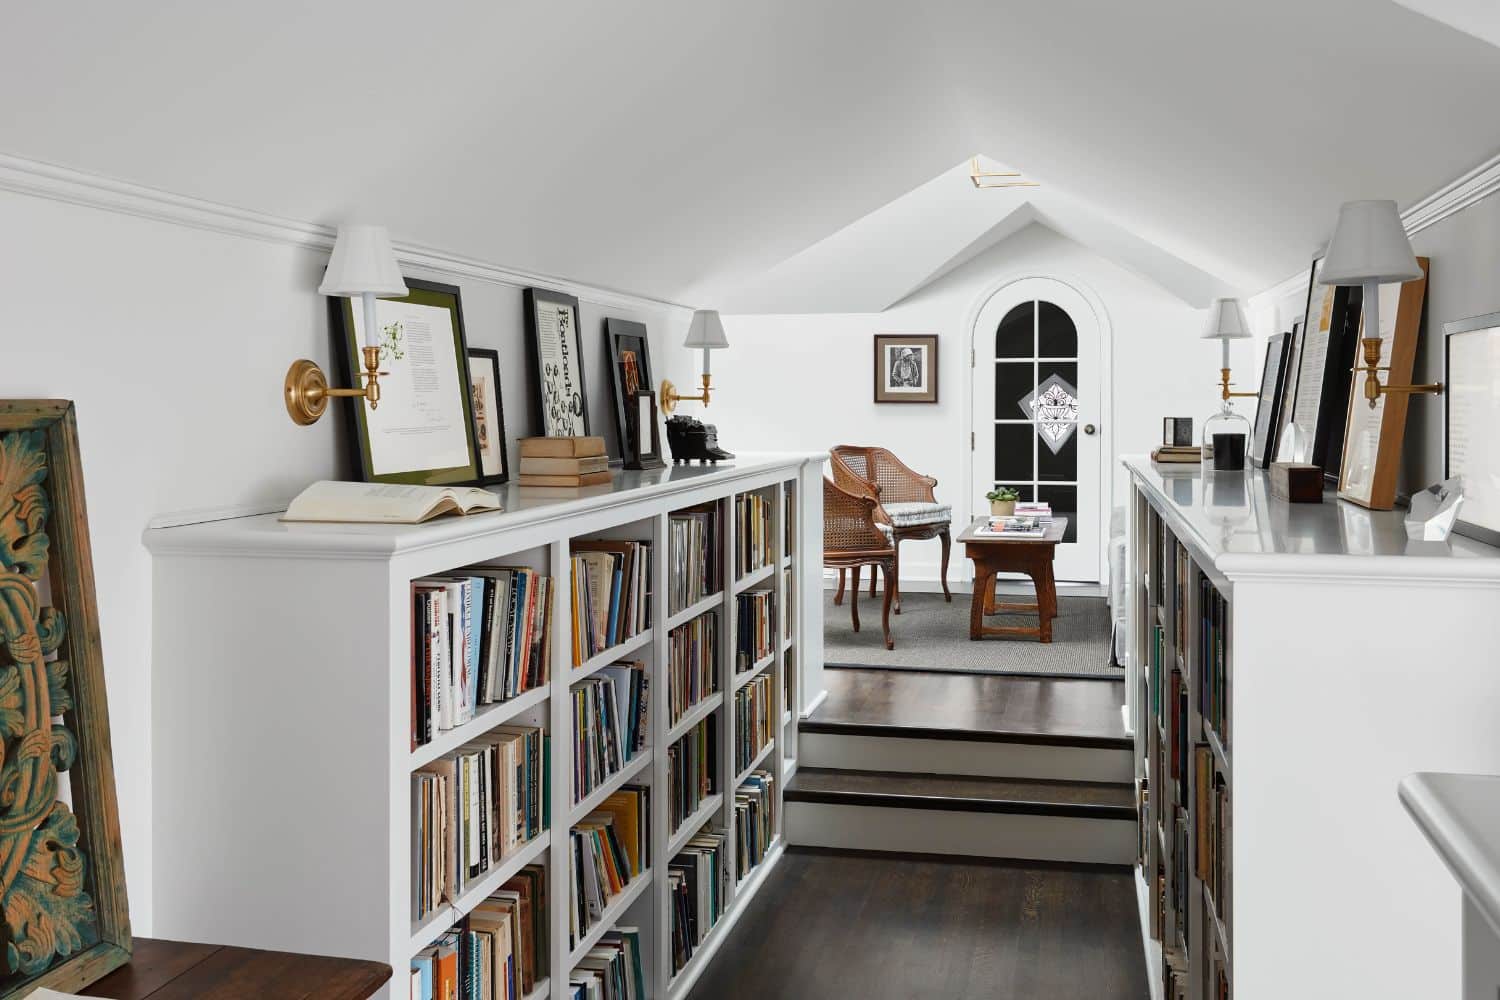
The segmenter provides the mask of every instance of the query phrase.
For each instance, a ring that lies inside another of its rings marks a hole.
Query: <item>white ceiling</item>
[[[945,172],[977,150],[1014,164],[1142,243],[1241,290],[1256,291],[1303,267],[1346,198],[1382,196],[1407,204],[1500,150],[1494,95],[1500,92],[1500,52],[1487,43],[1388,0],[1258,0],[1238,5],[1187,0],[896,3],[865,0],[474,2],[395,3],[388,0],[222,4],[84,2],[10,5],[0,51],[0,150],[296,219],[329,223],[356,217],[387,224],[398,237],[513,266],[694,305],[755,283],[768,270]],[[1414,0],[1411,6],[1462,5],[1462,0]]]

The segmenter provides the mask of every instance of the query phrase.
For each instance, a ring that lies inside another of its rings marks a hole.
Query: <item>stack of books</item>
[[[755,770],[743,781],[734,795],[735,827],[738,838],[738,849],[736,853],[736,878],[741,881],[764,857],[774,836],[775,810],[774,780],[768,770]]]
[[[1044,524],[1050,523],[1052,519],[1052,511],[1049,503],[1044,501],[1036,501],[1034,502],[1017,502],[1013,514],[1019,517],[1031,517]]]
[[[735,774],[740,773],[752,763],[763,748],[772,741],[772,690],[773,678],[770,673],[763,673],[747,683],[734,695],[735,725]]]
[[[715,794],[717,778],[717,714],[712,714],[668,748],[668,772],[670,828],[674,833],[683,822],[696,811],[705,799]]]
[[[547,948],[547,906],[544,864],[527,866],[476,907],[468,917],[411,960],[411,1000],[439,1000],[459,996],[495,1000],[519,1000],[533,991],[539,978],[546,976]]]
[[[550,487],[573,488],[606,485],[612,481],[603,437],[531,437],[520,439],[519,485],[525,487]]]
[[[412,868],[414,917],[420,920],[443,904],[455,902],[464,890],[521,845],[539,835],[548,825],[546,768],[549,749],[547,736],[539,728],[499,726],[484,737],[412,773]]]
[[[987,525],[983,525],[976,530],[976,535],[997,536],[1011,538],[1039,538],[1045,536],[1049,522],[1045,523],[1036,517],[1011,516],[1013,517],[991,517]]]
[[[426,578],[413,582],[411,748],[430,743],[435,733],[454,728],[471,720],[477,707],[506,700],[547,683],[550,670],[550,644],[548,634],[553,596],[552,581],[531,569],[486,567],[462,571],[454,576]]]
[[[635,927],[619,927],[614,931],[606,933],[569,974],[569,1000],[646,1000],[647,996],[640,930]]]
[[[645,664],[640,662],[624,662],[602,669],[598,674],[572,688],[574,743],[573,802],[579,802],[646,748],[646,723],[648,708],[648,679]]]
[[[719,586],[718,557],[720,546],[717,505],[710,504],[703,507],[675,512],[669,517],[669,550],[670,610],[674,614],[716,592]]]
[[[736,570],[737,576],[743,576],[770,564],[773,558],[770,510],[770,502],[758,494],[740,494],[735,497]]]
[[[716,663],[718,643],[717,625],[718,615],[711,612],[699,616],[671,631],[668,638],[668,684],[670,724],[675,724],[702,699],[718,691]]]
[[[570,947],[576,945],[602,917],[611,900],[649,867],[649,789],[644,786],[627,786],[612,795],[597,809],[570,830],[570,880],[573,896],[570,912]]]
[[[651,626],[650,543],[621,540],[574,540],[571,544],[573,631],[573,664],[578,667],[585,660],[642,632]]]
[[[774,630],[773,620],[774,593],[770,591],[750,591],[737,596],[736,639],[736,671],[741,672],[751,669],[754,665],[772,654]]]
[[[1150,452],[1152,461],[1164,464],[1192,464],[1201,463],[1203,456],[1203,448],[1196,446],[1186,446],[1164,445]]]
[[[694,837],[668,866],[669,887],[672,917],[672,957],[674,974],[681,971],[703,943],[724,912],[727,892],[727,836],[723,832],[706,830]]]

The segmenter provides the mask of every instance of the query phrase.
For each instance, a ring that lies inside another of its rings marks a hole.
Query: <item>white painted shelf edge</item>
[[[628,762],[617,772],[607,778],[580,801],[570,808],[568,822],[570,828],[596,810],[611,795],[651,766],[653,751],[649,748],[640,752]]]
[[[723,704],[724,697],[721,691],[706,696],[688,710],[678,722],[669,728],[666,741],[669,746],[691,731],[695,726]]]
[[[624,657],[648,645],[654,636],[654,629],[647,628],[646,630],[589,658],[581,665],[571,668],[569,679],[570,685],[584,680],[601,669],[614,664]]]
[[[773,653],[756,662],[747,670],[736,673],[733,683],[733,691],[737,692],[761,674],[774,665],[775,654]]]
[[[667,620],[667,629],[670,631],[706,613],[721,608],[724,596],[721,590],[705,597],[683,609],[669,616]]]
[[[418,747],[412,751],[410,768],[414,771],[482,736],[494,728],[512,720],[522,713],[547,701],[550,696],[550,687],[545,685],[531,689],[507,701],[481,706],[471,720],[450,730],[440,731],[431,742]]]
[[[722,806],[724,796],[720,793],[714,793],[703,800],[695,811],[686,818],[672,834],[669,840],[667,854],[668,858],[675,857],[683,848],[703,827]]]
[[[516,849],[490,872],[474,883],[454,901],[443,905],[421,920],[414,923],[408,951],[413,957],[476,907],[480,903],[523,868],[541,858],[549,844],[550,830],[543,830],[538,835]]]
[[[733,593],[737,595],[771,578],[776,568],[772,563],[754,570],[738,579],[733,584]]]
[[[615,927],[620,917],[642,894],[653,879],[653,871],[648,869],[629,883],[609,902],[599,920],[583,939],[569,951],[567,963],[569,973],[577,964],[598,942],[607,933]]]
[[[758,751],[756,757],[742,770],[737,774],[733,784],[735,791],[748,779],[751,773],[762,766],[775,748],[776,742],[773,738],[762,748]]]
[[[740,882],[732,905],[683,969],[672,978],[668,988],[668,1000],[678,1000],[690,991],[745,911],[754,895],[765,883],[770,871],[784,854],[784,844],[779,837],[759,865]]]

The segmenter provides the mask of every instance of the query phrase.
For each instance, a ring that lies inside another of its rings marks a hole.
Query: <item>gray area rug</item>
[[[1115,680],[1123,680],[1124,670],[1112,665],[1110,643],[1111,624],[1105,599],[1092,597],[1060,597],[1057,617],[1053,622],[1053,641],[1047,645],[1030,638],[986,638],[975,642],[968,638],[970,596],[954,592],[952,603],[945,603],[941,594],[914,593],[903,595],[903,613],[890,616],[895,649],[885,650],[880,622],[881,594],[872,599],[866,590],[860,600],[861,631],[852,631],[848,595],[842,606],[834,606],[831,590],[825,592],[825,665]],[[990,625],[1032,625],[1036,620],[1035,614],[1004,613],[986,618]],[[1002,597],[1002,600],[1027,601],[1029,597]]]

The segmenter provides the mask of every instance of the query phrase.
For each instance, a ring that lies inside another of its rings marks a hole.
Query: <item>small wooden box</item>
[[[1274,498],[1296,503],[1321,503],[1323,496],[1323,472],[1320,467],[1313,464],[1273,462],[1269,467],[1269,482],[1270,494]]]

